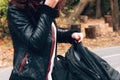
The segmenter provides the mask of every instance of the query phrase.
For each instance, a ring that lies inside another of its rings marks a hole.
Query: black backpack
[[[82,43],[77,43],[76,41],[76,43],[72,45],[68,51],[66,53],[65,57],[58,55],[57,58],[58,58],[56,62],[55,60],[55,65],[53,71],[53,80],[120,80],[120,75],[118,71],[117,71],[113,68],[103,59],[94,53],[92,52],[82,45]]]

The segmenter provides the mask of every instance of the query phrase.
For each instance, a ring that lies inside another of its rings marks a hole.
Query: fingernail
[[[80,41],[82,39],[80,37],[76,40]]]

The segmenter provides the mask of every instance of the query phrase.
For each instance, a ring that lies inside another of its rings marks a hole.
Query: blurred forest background
[[[84,35],[83,44],[87,47],[92,50],[94,49],[107,47],[116,46],[120,46],[120,0],[67,0],[67,1],[60,14],[62,15],[58,18],[56,20],[58,24],[59,27],[60,25],[60,28],[73,29],[79,29]],[[13,55],[12,41],[11,40],[6,18],[8,6],[8,0],[0,0],[0,68],[6,67],[12,65]],[[58,54],[60,54],[64,55],[64,54],[71,45],[72,44],[66,43],[59,43],[58,46]]]

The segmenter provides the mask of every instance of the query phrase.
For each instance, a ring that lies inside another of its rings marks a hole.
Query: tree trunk
[[[88,16],[84,15],[80,15],[80,19],[79,17],[80,22],[87,23],[88,19]]]
[[[119,11],[118,0],[110,0],[111,7],[112,15],[112,19],[113,27],[113,31],[118,32],[120,28],[118,27],[120,26],[119,21]]]
[[[96,38],[96,30],[94,26],[86,28],[85,27],[86,38],[92,38],[92,39]]]
[[[111,28],[113,26],[112,21],[112,16],[110,15],[106,15],[104,16],[105,22],[106,23],[108,23]]]
[[[78,30],[76,31],[81,32],[81,25],[79,24],[72,24],[71,27],[72,30]]]
[[[102,16],[101,9],[101,0],[97,0],[96,3],[96,18],[100,18]]]
[[[85,28],[86,38],[93,38],[93,39],[99,36],[101,36],[101,31],[99,25],[89,25],[87,26],[89,27]]]
[[[73,24],[78,17],[79,19],[79,16],[83,11],[86,6],[90,1],[91,0],[80,0],[79,4],[76,6],[75,10],[68,19],[68,24]]]

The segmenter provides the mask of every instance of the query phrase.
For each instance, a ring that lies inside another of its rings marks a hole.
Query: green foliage
[[[119,9],[120,11],[120,0],[118,0]]]
[[[111,14],[111,11],[110,0],[102,0],[102,11],[103,15],[107,15]],[[118,4],[119,6],[120,7],[120,0],[118,0]],[[119,7],[119,10],[120,10],[120,8]]]
[[[73,8],[75,6],[81,1],[79,0],[67,0],[66,4],[63,10],[63,13],[67,14],[68,17],[69,15],[68,14],[74,11]],[[97,0],[92,1],[94,2],[90,2],[88,6],[86,6],[86,7],[82,14],[84,14],[90,16],[95,16],[96,12],[96,2]],[[101,8],[103,17],[105,15],[111,14],[111,11],[110,0],[101,0]],[[118,0],[119,6],[120,7],[120,0]],[[120,8],[119,8],[119,9],[120,9]]]
[[[108,14],[112,14],[111,13],[110,0],[101,0],[101,11],[103,16]],[[86,8],[85,12],[82,13],[85,14],[89,16],[95,16],[96,12],[96,0],[94,2],[90,3],[89,4]]]
[[[69,15],[68,14],[72,12],[73,12],[73,7],[79,3],[81,1],[79,0],[66,0],[66,4],[63,9],[62,11],[65,15],[66,13],[68,17]]]
[[[8,4],[8,0],[0,0],[0,17],[5,17],[7,13]]]
[[[91,2],[87,5],[82,14],[85,15],[83,14],[90,16],[94,16],[96,12],[96,1],[92,1],[94,2]]]
[[[8,6],[8,0],[0,0],[0,38],[4,37],[7,32],[8,34],[7,22],[6,18]]]
[[[102,11],[103,16],[104,15],[111,14],[111,9],[110,4],[110,0],[102,0],[102,5],[101,3],[102,7],[101,5],[102,9],[101,7]]]
[[[80,0],[67,0],[66,3],[67,6],[71,7],[79,3]]]
[[[86,15],[94,17],[96,13],[96,1],[98,0],[94,0],[94,1],[89,3],[89,4],[85,9],[83,13],[85,15]],[[108,14],[112,14],[111,13],[110,0],[101,0],[101,11],[103,16]]]

